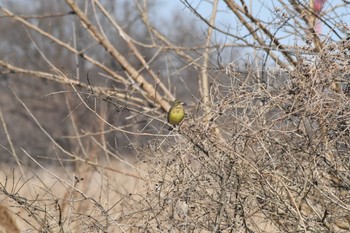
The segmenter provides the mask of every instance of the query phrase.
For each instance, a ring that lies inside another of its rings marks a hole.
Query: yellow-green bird
[[[174,126],[179,124],[183,119],[185,115],[185,111],[183,107],[181,102],[177,100],[175,100],[172,104],[172,106],[169,111],[167,117],[168,122]]]

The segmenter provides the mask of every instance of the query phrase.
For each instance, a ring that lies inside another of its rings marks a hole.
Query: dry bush
[[[207,28],[204,36],[191,20],[182,21],[181,13],[174,18],[175,23],[157,28],[163,20],[153,20],[148,1],[123,2],[81,1],[66,0],[53,7],[39,2],[40,10],[24,14],[2,7],[1,15],[2,31],[11,31],[1,44],[0,74],[7,81],[1,85],[0,118],[2,124],[1,147],[6,161],[0,181],[1,203],[14,213],[21,230],[37,232],[343,232],[350,231],[349,194],[348,115],[349,41],[341,38],[341,31],[347,29],[341,17],[326,22],[327,16],[317,13],[304,1],[282,1],[284,9],[265,9],[272,15],[272,19],[262,19],[252,13],[245,1],[224,1],[227,11],[239,22],[236,33],[217,25],[215,19],[220,1],[213,1],[210,18],[202,16],[196,7],[187,1],[181,1]],[[185,99],[187,116],[180,126],[168,131],[166,112],[174,98]],[[319,19],[339,41],[317,34],[314,27]],[[226,44],[213,42],[213,33],[220,33],[233,42]],[[293,46],[283,43],[286,34],[306,43]],[[243,48],[251,49],[247,58],[239,54]],[[5,166],[17,164],[15,171],[7,170]],[[36,60],[22,59],[21,54]],[[16,34],[12,29],[23,30]],[[125,14],[117,14],[121,8]]]
[[[327,46],[322,53],[314,56],[309,61],[301,59],[296,69],[292,71],[284,71],[278,68],[265,72],[262,78],[256,70],[248,71],[248,75],[243,75],[233,66],[227,67],[226,79],[230,79],[230,85],[223,86],[218,83],[213,84],[213,91],[217,90],[215,100],[211,104],[209,122],[203,123],[203,115],[193,116],[184,123],[178,133],[173,133],[171,138],[154,144],[150,152],[144,154],[144,159],[151,165],[148,176],[152,186],[147,187],[145,200],[135,206],[135,223],[139,231],[154,232],[158,231],[165,232],[346,232],[350,230],[349,195],[349,127],[347,118],[350,112],[348,86],[349,71],[348,62],[350,42],[344,41]],[[341,89],[334,90],[333,83],[338,83]],[[140,207],[144,212],[139,213]]]

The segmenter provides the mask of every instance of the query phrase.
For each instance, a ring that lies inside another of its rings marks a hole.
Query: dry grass
[[[97,232],[101,231],[108,232],[122,232],[122,227],[118,225],[119,220],[123,215],[123,209],[128,206],[128,199],[130,194],[135,193],[136,187],[139,182],[135,178],[119,175],[103,170],[94,169],[86,167],[79,175],[74,173],[72,169],[62,169],[55,167],[48,167],[49,173],[43,170],[35,170],[26,171],[26,178],[22,177],[18,169],[12,170],[3,168],[1,175],[1,204],[8,206],[17,217],[15,218],[19,228],[23,231],[34,230],[34,232]],[[0,224],[4,227],[12,222],[5,221]],[[121,166],[114,165],[121,170],[126,169]]]
[[[11,216],[10,212],[6,206],[0,205],[0,232],[3,233],[19,233],[18,225],[17,224],[13,217]]]

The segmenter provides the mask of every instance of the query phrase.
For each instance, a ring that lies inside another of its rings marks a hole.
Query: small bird
[[[169,111],[167,117],[168,122],[174,126],[179,124],[183,119],[185,115],[185,111],[183,107],[181,102],[177,100],[175,100],[172,104],[172,106]]]

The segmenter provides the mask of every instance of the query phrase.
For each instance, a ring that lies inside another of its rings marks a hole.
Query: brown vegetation
[[[1,6],[0,27],[0,104],[2,172],[0,183],[1,204],[0,209],[0,226],[4,232],[19,232],[16,223],[22,231],[48,232],[350,232],[350,179],[349,78],[350,41],[344,38],[348,27],[339,13],[340,6],[333,6],[327,2],[323,11],[315,13],[308,3],[293,0],[279,1],[282,7],[262,4],[260,14],[246,1],[212,1],[210,18],[202,14],[199,7],[183,0],[183,11],[172,12],[173,16],[167,20],[158,1],[53,1],[37,1],[37,5],[25,6],[21,2]],[[173,130],[168,130],[166,112],[174,98],[184,101],[187,114],[183,122]],[[236,19],[235,30],[223,27],[218,21],[223,5],[231,20]],[[315,21],[323,23],[327,36],[319,34],[314,29]],[[224,39],[230,43],[217,42],[212,38]],[[290,37],[295,38],[295,45],[290,45]],[[263,18],[268,12],[271,18]],[[12,231],[6,224],[14,226]]]
[[[0,232],[3,233],[18,233],[20,232],[17,225],[15,221],[10,214],[10,213],[7,207],[0,205]]]

